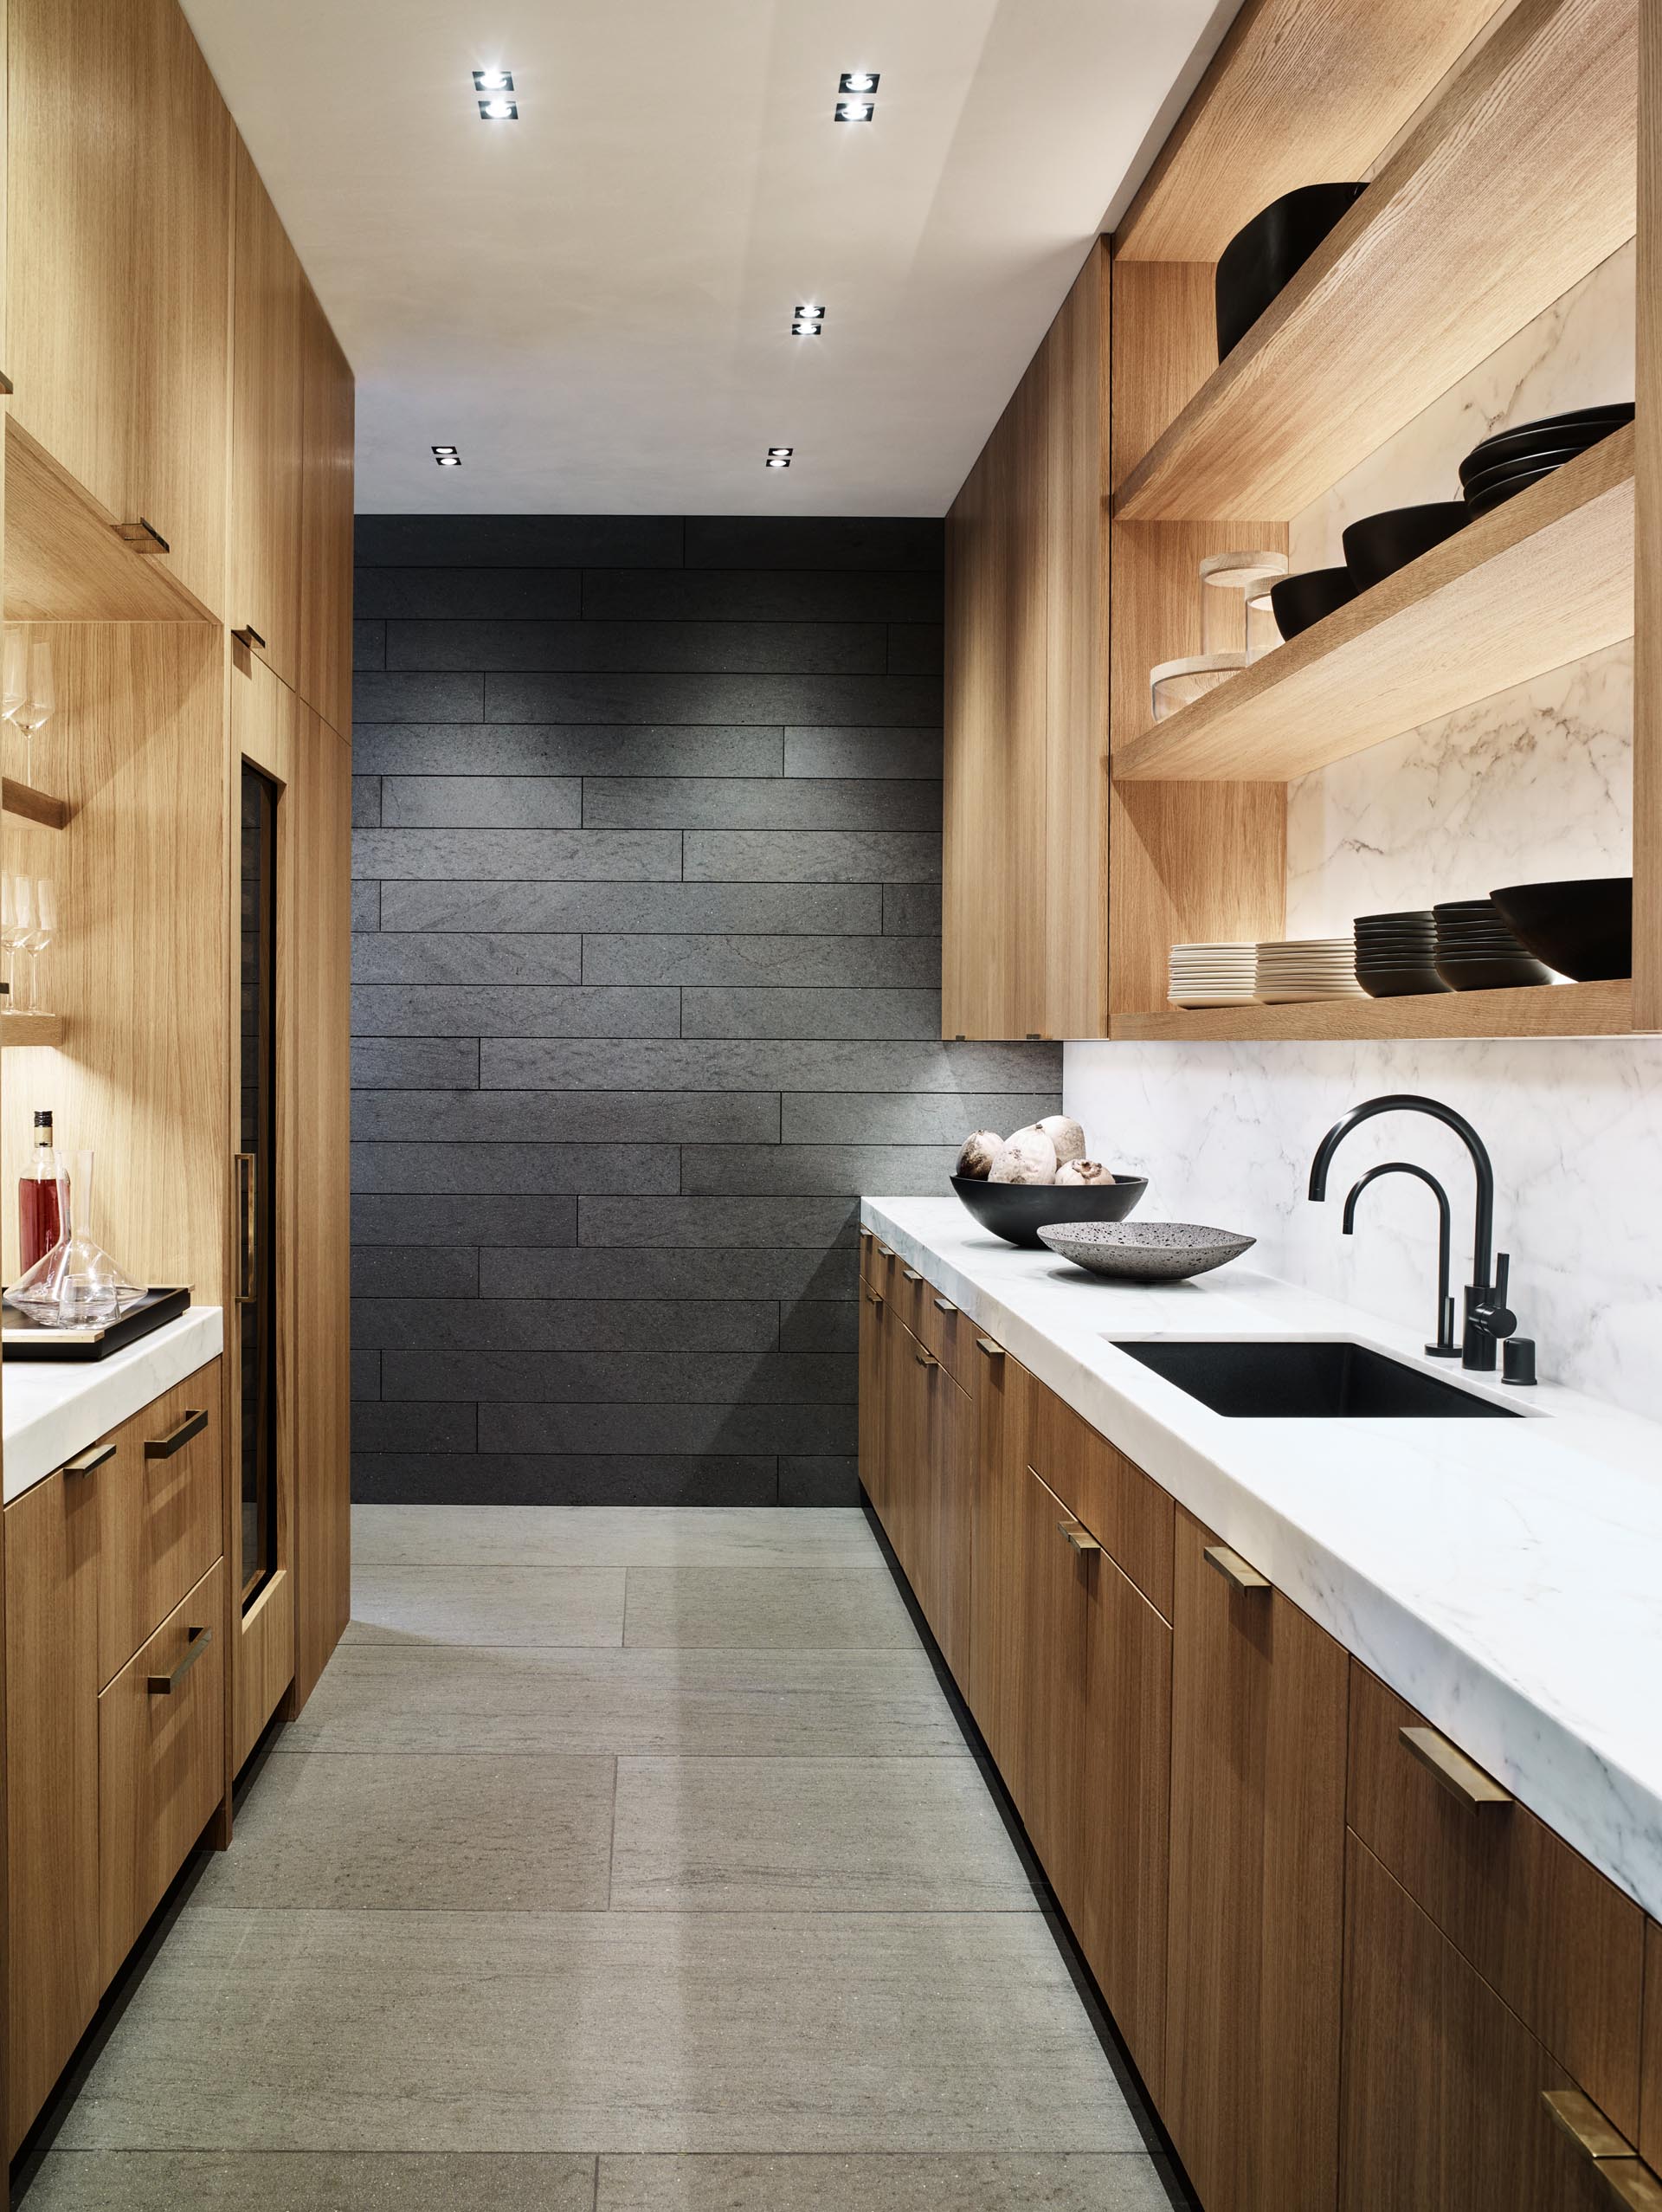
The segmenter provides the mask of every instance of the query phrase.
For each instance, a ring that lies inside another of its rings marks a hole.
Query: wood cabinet
[[[1007,1579],[1008,1635],[1003,1650],[1015,1685],[1013,1744],[1004,1777],[1062,1908],[1073,1918],[1078,1894],[1082,1786],[1081,1757],[1087,1614],[1086,1563],[1075,1541],[1085,1536],[1071,1511],[1029,1468],[1022,1469],[1017,1486],[1018,1503],[1011,1522],[1011,1549],[1001,1565]]]
[[[1009,1568],[1017,1549],[1018,1525],[1025,1501],[1029,1400],[1035,1385],[1025,1368],[984,1333],[976,1339],[981,1364],[976,1394],[976,1451],[971,1525],[970,1659],[968,1678],[961,1682],[970,1709],[1001,1773],[1013,1773],[1021,1743],[1019,1678],[1022,1610],[1019,1588]]]
[[[235,159],[233,331],[229,621],[291,689],[298,684],[300,660],[301,599],[300,580],[304,403],[302,370],[305,283],[300,266],[247,149],[238,139]]]
[[[913,1345],[915,1410],[910,1428],[920,1487],[915,1541],[922,1602],[931,1628],[956,1680],[967,1675],[971,1628],[971,1537],[975,1496],[976,1438],[973,1404],[935,1353],[920,1342]]]
[[[99,1682],[100,1688],[111,1680],[182,1598],[206,1576],[223,1552],[223,1461],[221,1412],[222,1367],[217,1358],[126,1422],[105,1441],[110,1452],[92,1484],[98,1516]]]
[[[101,1995],[98,1809],[98,1504],[93,1472],[53,1474],[4,1509],[8,1912],[7,2150],[16,2149],[89,2022]]]
[[[943,972],[943,1034],[949,1038],[1091,1037],[1106,1035],[1107,830],[1105,629],[1101,551],[1106,327],[1105,248],[1096,247],[948,516]]]
[[[1207,2212],[1331,2212],[1337,2193],[1339,2017],[1343,1919],[1347,1658],[1341,1647],[1187,1513],[1178,1510],[1175,1554],[1169,1922],[1164,2118]]]
[[[1564,2072],[1358,1838],[1349,1838],[1344,1983],[1343,2212],[1593,2212],[1614,2202],[1594,2170],[1555,2124],[1543,2101],[1544,2093],[1574,2086]]]
[[[1656,2170],[1662,2172],[1662,1925],[1647,1919],[1646,1935],[1645,1998],[1643,2028],[1639,2146],[1646,2160]]]
[[[883,1293],[864,1274],[860,1284],[858,1396],[858,1446],[860,1480],[867,1499],[880,1519],[885,1517],[887,1497],[886,1467],[886,1423],[884,1335],[886,1306]]]
[[[351,372],[311,287],[303,285],[301,299],[302,440],[300,655],[298,686],[300,694],[340,738],[350,738],[351,710],[353,525],[354,388]]]

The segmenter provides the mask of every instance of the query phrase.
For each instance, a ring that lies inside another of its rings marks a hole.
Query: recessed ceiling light
[[[834,112],[834,119],[843,123],[868,123],[873,119],[874,104],[869,100],[850,98],[838,100]]]
[[[879,74],[872,72],[854,71],[843,73],[840,79],[839,91],[845,95],[871,95],[876,94],[879,82]]]
[[[433,446],[432,450],[437,465],[442,468],[460,468],[461,461],[458,448],[453,446]]]
[[[794,448],[787,446],[769,448],[766,459],[766,467],[770,469],[788,468],[791,464]]]
[[[479,69],[473,72],[473,80],[476,91],[486,94],[502,92],[511,93],[515,89],[512,71],[500,68]]]
[[[435,456],[455,455],[459,453],[459,448],[452,444],[435,444],[430,449]]]
[[[517,104],[512,99],[500,96],[495,96],[488,99],[480,99],[479,108],[481,119],[498,121],[507,120],[517,120],[519,113]]]
[[[800,314],[791,321],[791,333],[801,336],[818,336],[822,334],[823,325],[821,319],[805,317]]]

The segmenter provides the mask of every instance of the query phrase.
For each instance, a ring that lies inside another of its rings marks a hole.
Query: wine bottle
[[[48,1110],[34,1114],[34,1144],[27,1169],[20,1178],[18,1190],[20,1274],[25,1274],[59,1241],[62,1232],[57,1161],[54,1144],[53,1113]]]

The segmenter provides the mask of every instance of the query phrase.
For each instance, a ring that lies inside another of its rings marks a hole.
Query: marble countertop
[[[1015,1357],[1653,1915],[1662,1912],[1662,1428],[1548,1383],[1521,1391],[1423,1358],[1423,1338],[1237,1264],[1189,1284],[1143,1287],[1089,1278],[1050,1254],[1012,1248],[980,1229],[954,1198],[864,1198],[860,1218]],[[1230,1419],[1216,1414],[1107,1341],[1135,1337],[1348,1337],[1484,1390],[1527,1417],[1511,1421]]]
[[[222,1313],[218,1306],[191,1306],[179,1318],[99,1362],[6,1360],[0,1396],[0,1436],[3,1445],[3,1500],[7,1505],[164,1392],[219,1355],[222,1347]]]

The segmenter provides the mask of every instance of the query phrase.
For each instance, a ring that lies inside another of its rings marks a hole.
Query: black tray
[[[6,1360],[96,1361],[122,1349],[176,1319],[191,1304],[189,1287],[151,1288],[133,1306],[109,1323],[68,1330],[48,1326],[25,1311],[7,1302],[0,1311],[0,1346]]]

